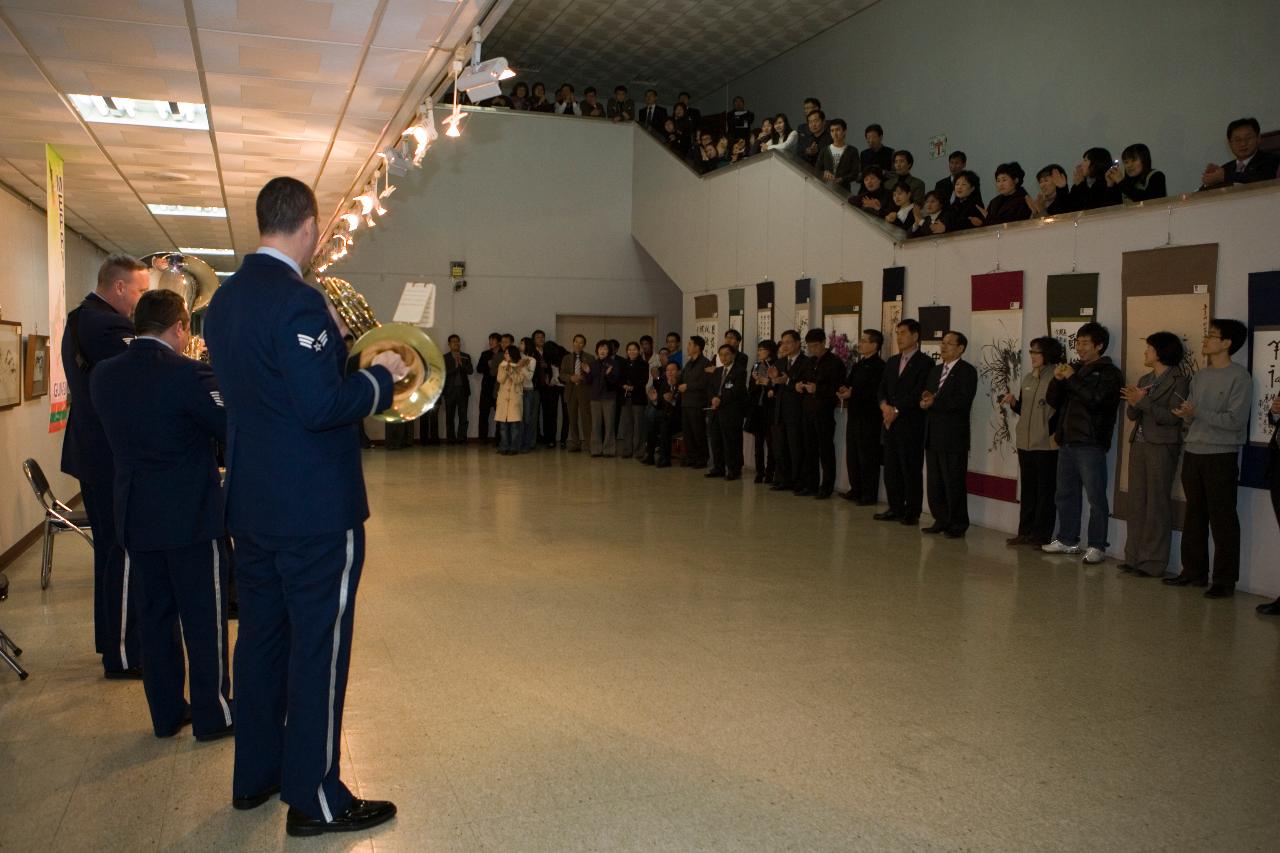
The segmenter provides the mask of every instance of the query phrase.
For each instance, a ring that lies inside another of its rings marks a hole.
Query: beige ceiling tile
[[[207,73],[254,76],[309,82],[324,82],[344,85],[350,82],[359,61],[360,47],[355,45],[309,42],[295,39],[275,38],[209,30],[200,33],[202,55]]]
[[[170,100],[198,103],[203,101],[197,73],[192,69],[166,69],[158,68],[140,69],[75,59],[42,58],[43,64],[62,92],[82,94],[98,94],[139,99]]]
[[[362,85],[354,89],[348,109],[348,115],[372,117],[380,117],[385,121],[399,108],[404,98],[404,91],[396,89],[374,88]]]
[[[11,120],[15,119],[24,121],[35,120],[64,123],[68,122],[75,123],[75,119],[70,114],[63,101],[55,95],[49,93],[47,85],[44,93],[30,92],[17,92],[0,88],[0,118]]]
[[[0,50],[0,84],[5,90],[30,92],[45,94],[50,93],[50,85],[24,52],[17,53],[7,53]],[[0,29],[0,33],[6,32]]]
[[[185,26],[178,27],[136,23],[98,18],[78,18],[24,10],[13,10],[9,13],[22,39],[40,59],[60,58],[136,67],[192,68],[194,64],[189,34]]]
[[[46,142],[56,145],[62,143],[82,144],[88,141],[83,130],[78,124],[61,122],[39,121],[24,121],[22,122],[0,122],[0,139],[10,139]]]
[[[268,3],[257,0],[202,0],[196,12],[197,26],[240,33],[328,41],[361,45],[378,4],[377,0],[334,0],[330,2],[315,0],[272,0]]]
[[[465,14],[454,15],[460,4],[449,0],[390,0],[374,42],[374,46],[423,50],[446,39],[450,29],[456,34],[446,47],[450,48],[461,34],[457,32],[460,18],[464,18]]]
[[[360,76],[361,84],[375,87],[396,88],[402,89],[409,84],[429,54],[422,52],[373,48],[369,52]]]
[[[3,5],[16,9],[25,9],[62,15],[101,18],[138,23],[165,24],[185,27],[186,21],[183,4],[169,0],[6,0]]]

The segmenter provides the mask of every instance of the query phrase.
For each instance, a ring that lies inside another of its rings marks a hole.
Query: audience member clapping
[[[791,124],[786,114],[780,112],[773,120],[773,138],[768,149],[795,154],[799,138],[798,132],[792,128]]]
[[[914,165],[914,158],[910,151],[904,150],[899,150],[892,153],[893,173],[886,176],[886,184],[891,190],[899,184],[905,184],[908,188],[912,204],[919,204],[923,202],[926,191],[924,182],[910,173]]]
[[[985,220],[986,225],[1002,224],[1030,219],[1033,211],[1028,203],[1028,195],[1023,186],[1025,172],[1017,162],[999,164],[995,172],[995,183],[997,194],[988,205]]]
[[[822,149],[831,144],[831,137],[827,124],[825,113],[819,108],[808,113],[806,117],[806,129],[800,133],[799,144],[801,157],[811,165],[816,165],[818,157]]]
[[[752,154],[769,150],[772,144],[774,135],[772,118],[765,117],[760,126],[754,134],[752,140]]]
[[[1277,178],[1280,170],[1280,154],[1259,150],[1261,132],[1257,118],[1238,118],[1229,123],[1227,130],[1227,140],[1233,159],[1222,165],[1208,164],[1202,176],[1202,190],[1220,186],[1269,180]]]
[[[1056,216],[1075,211],[1072,197],[1067,189],[1068,179],[1064,167],[1058,164],[1051,164],[1041,169],[1036,175],[1040,191],[1034,199],[1029,198],[1029,206],[1033,214],[1038,217]]]
[[[554,112],[554,105],[547,100],[546,93],[546,88],[544,84],[540,82],[535,82],[532,87],[532,94],[530,98],[528,109],[531,111],[542,112]]]
[[[602,118],[606,117],[605,105],[599,101],[597,91],[595,87],[591,86],[584,89],[584,99],[580,105],[581,115],[588,117]]]
[[[939,220],[931,225],[931,231],[936,234],[954,232],[980,227],[984,224],[985,212],[980,202],[980,181],[977,175],[970,170],[964,170],[957,177],[955,184],[955,200],[943,213]]]
[[[1106,148],[1092,147],[1085,151],[1081,162],[1076,166],[1073,181],[1073,185],[1070,191],[1074,206],[1079,210],[1091,210],[1119,203],[1119,193],[1108,186],[1105,176],[1113,164],[1110,153]]]
[[[911,189],[906,183],[898,182],[891,191],[892,207],[890,212],[885,215],[885,221],[905,232],[909,231],[914,221],[914,213],[917,208],[912,202]]]
[[[861,177],[861,189],[849,198],[849,203],[860,210],[878,217],[882,216],[891,209],[892,200],[890,191],[883,186],[884,175],[879,166],[870,166],[863,170]]]
[[[909,230],[908,238],[915,238],[931,236],[934,232],[933,226],[938,223],[945,207],[942,196],[937,190],[927,193],[923,205],[914,207],[912,213],[912,223]]]
[[[955,183],[959,175],[967,169],[967,155],[962,151],[953,151],[948,158],[948,166],[949,172],[948,176],[938,181],[934,189],[938,193],[944,207],[948,206],[955,201]],[[979,192],[977,199],[981,205],[981,197]]]
[[[563,83],[561,87],[557,90],[557,95],[553,110],[556,114],[582,115],[582,110],[575,97],[574,87],[568,83]]]
[[[668,147],[672,152],[678,156],[683,156],[688,147],[688,139],[682,134],[677,126],[675,119],[667,118],[664,123],[663,130],[663,136]]]
[[[1165,177],[1162,172],[1153,170],[1149,148],[1144,143],[1136,143],[1125,148],[1122,153],[1120,166],[1113,165],[1106,173],[1106,181],[1109,187],[1118,188],[1123,201],[1133,203],[1154,199],[1164,198],[1167,194]]]

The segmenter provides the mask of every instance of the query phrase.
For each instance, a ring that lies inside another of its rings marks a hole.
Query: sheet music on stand
[[[426,328],[434,327],[436,287],[433,283],[419,282],[407,282],[393,317],[393,321],[406,323]]]

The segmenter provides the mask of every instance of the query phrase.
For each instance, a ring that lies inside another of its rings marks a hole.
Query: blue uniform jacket
[[[84,481],[111,474],[111,451],[91,396],[89,376],[94,366],[125,351],[135,333],[131,319],[120,314],[104,300],[91,292],[77,308],[70,313],[61,348],[62,357],[68,383],[69,413],[64,439],[61,466],[63,472]],[[75,343],[77,336],[80,343],[79,353]]]
[[[226,415],[212,370],[200,362],[179,355],[157,340],[139,337],[125,352],[94,367],[90,385],[105,434],[113,452],[115,470],[113,495],[118,542],[129,551],[171,550],[221,537],[225,534],[223,497],[214,442],[226,440]]]
[[[247,254],[239,271],[218,288],[205,316],[203,330],[227,412],[227,524],[230,532],[299,537],[341,532],[362,523],[369,515],[362,472],[358,424],[362,419],[393,404],[391,372],[377,365],[344,377],[347,349],[319,291],[305,283],[289,265],[269,255]]]

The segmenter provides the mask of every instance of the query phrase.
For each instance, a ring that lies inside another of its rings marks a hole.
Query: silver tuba
[[[191,317],[191,336],[184,355],[189,357],[207,361],[207,351],[203,339],[199,334],[203,319],[203,314],[220,282],[214,270],[203,260],[195,256],[178,252],[156,252],[139,259],[149,267],[151,289],[161,289],[173,291],[181,295]]]

